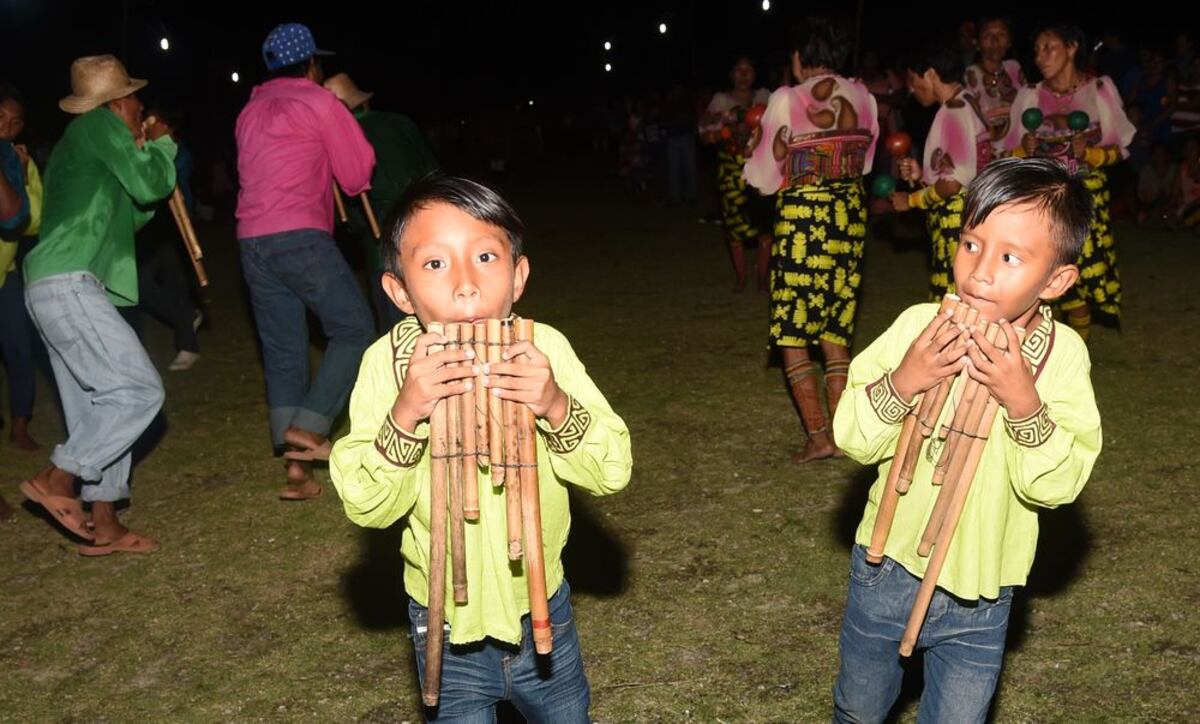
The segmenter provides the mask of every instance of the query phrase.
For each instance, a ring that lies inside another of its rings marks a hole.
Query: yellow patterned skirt
[[[754,188],[748,186],[742,175],[745,159],[741,154],[733,155],[722,149],[718,154],[718,186],[722,207],[722,221],[727,240],[733,242],[744,242],[756,240],[760,233],[768,228],[770,221],[763,218],[769,210],[769,205]]]
[[[781,190],[777,196],[778,211],[770,275],[770,340],[773,345],[787,347],[806,347],[824,340],[848,347],[852,339],[861,275],[859,268],[863,255],[867,216],[866,201],[861,179],[811,186],[800,186]]]
[[[1078,262],[1080,277],[1075,287],[1064,296],[1060,306],[1066,311],[1086,305],[1116,318],[1120,317],[1121,289],[1115,244],[1110,225],[1110,194],[1107,184],[1107,174],[1102,170],[1094,170],[1082,179],[1090,194],[1094,208],[1092,225],[1086,238]]]
[[[964,189],[949,198],[927,209],[926,218],[927,229],[932,243],[931,270],[929,289],[930,301],[940,301],[945,294],[955,292],[953,269],[954,258],[960,239],[966,194]]]

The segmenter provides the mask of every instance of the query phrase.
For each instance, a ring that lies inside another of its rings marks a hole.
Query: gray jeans
[[[165,401],[162,382],[139,339],[109,301],[99,280],[89,272],[73,272],[40,279],[26,287],[26,304],[32,320],[46,346],[59,391],[68,430],[67,442],[56,446],[50,459],[55,466],[80,478],[83,483],[81,497],[86,502],[114,502],[129,497],[130,448],[149,425]]]

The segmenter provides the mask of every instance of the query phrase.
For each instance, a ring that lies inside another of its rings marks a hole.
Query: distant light
[[[612,43],[609,41],[605,41],[604,44],[604,50],[609,52],[612,48]]]
[[[239,73],[235,71],[231,75],[231,79],[233,83],[239,83],[240,81],[240,77]]]
[[[531,99],[528,101],[528,105],[530,106],[534,106],[534,101],[535,100]]]
[[[606,72],[610,72],[612,71],[612,67],[611,63],[607,63],[603,66]]]
[[[770,10],[770,0],[763,0],[762,3],[762,9],[764,12]]]
[[[162,37],[159,44],[161,49],[165,51],[169,50],[170,44],[168,38]]]
[[[660,34],[666,34],[668,29],[666,23],[660,23],[658,27]]]

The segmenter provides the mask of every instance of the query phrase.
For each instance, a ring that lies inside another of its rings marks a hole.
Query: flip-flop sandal
[[[94,540],[94,536],[87,526],[88,522],[83,510],[82,504],[78,499],[46,493],[31,480],[21,482],[19,487],[22,493],[30,500],[42,506],[58,522],[72,533],[79,537],[90,541]]]
[[[151,553],[158,550],[160,546],[155,540],[141,535],[133,531],[129,531],[114,541],[104,544],[78,546],[79,555],[90,557],[104,556],[119,552],[141,554]]]

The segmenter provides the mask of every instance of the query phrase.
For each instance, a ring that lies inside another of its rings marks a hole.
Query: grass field
[[[696,224],[694,212],[629,204],[606,186],[558,178],[516,189],[512,196],[530,228],[531,287],[517,311],[562,329],[632,433],[636,466],[629,489],[611,498],[573,497],[574,524],[567,561],[597,721],[827,721],[851,541],[874,472],[845,459],[795,467],[787,459],[803,436],[778,368],[767,365],[764,296],[730,293],[731,278],[717,227]],[[164,375],[168,397],[156,438],[137,469],[128,524],[161,539],[163,550],[151,556],[86,560],[28,504],[0,534],[0,721],[418,720],[421,714],[400,578],[399,531],[360,531],[346,520],[331,487],[315,503],[285,504],[274,499],[283,469],[270,455],[261,371],[230,226],[201,227],[210,260],[212,329],[201,337],[202,358],[190,372],[164,372],[173,354],[166,330],[148,321],[147,344]],[[1104,422],[1105,449],[1078,503],[1042,514],[1043,532],[1032,580],[1014,608],[1010,646],[995,709],[998,721],[1187,721],[1200,709],[1200,488],[1192,455],[1197,447],[1200,326],[1195,278],[1200,248],[1193,238],[1117,225],[1126,295],[1123,330],[1097,329],[1092,341],[1093,377]],[[923,244],[869,241],[857,344],[865,345],[925,289]],[[0,452],[0,493],[16,505],[18,484],[45,460],[5,445]],[[52,445],[63,433],[44,381],[32,432]],[[915,718],[915,698],[907,688],[898,716]]]

